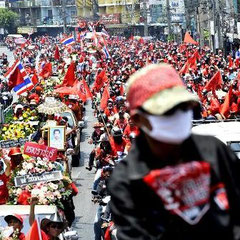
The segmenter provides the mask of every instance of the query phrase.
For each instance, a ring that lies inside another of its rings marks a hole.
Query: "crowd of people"
[[[57,222],[47,219],[41,220],[42,239],[56,239],[65,228],[71,227],[75,217],[73,199],[78,191],[71,179],[71,165],[69,158],[69,152],[74,152],[78,144],[75,140],[81,129],[73,124],[70,118],[60,114],[68,108],[72,111],[77,122],[84,122],[85,106],[86,101],[91,100],[96,121],[93,125],[94,130],[89,142],[93,147],[89,160],[86,171],[96,171],[92,189],[93,202],[99,205],[94,223],[95,240],[108,239],[116,239],[116,229],[112,217],[112,208],[115,216],[121,215],[114,204],[121,200],[113,194],[113,187],[109,189],[115,200],[111,207],[110,194],[107,187],[112,171],[128,154],[137,136],[141,135],[140,126],[140,120],[129,116],[135,116],[131,110],[132,104],[138,105],[142,98],[158,86],[154,71],[149,73],[149,78],[154,79],[147,85],[145,77],[133,91],[140,93],[135,96],[136,103],[125,94],[130,83],[126,84],[130,77],[144,67],[154,64],[162,64],[171,65],[179,74],[188,90],[195,98],[200,100],[200,104],[196,104],[196,109],[193,119],[216,120],[237,119],[240,113],[240,75],[238,71],[240,63],[239,55],[225,57],[222,51],[218,50],[218,55],[214,54],[208,46],[201,47],[197,45],[184,43],[164,42],[136,37],[126,38],[109,36],[103,27],[98,28],[98,32],[94,30],[94,25],[84,25],[76,35],[75,39],[64,34],[53,37],[45,35],[33,38],[30,36],[20,45],[15,42],[14,38],[7,38],[5,42],[7,46],[13,53],[15,61],[10,67],[7,56],[3,54],[0,58],[0,102],[4,105],[6,118],[1,130],[2,141],[25,139],[30,142],[58,149],[54,162],[43,157],[25,156],[24,143],[4,148],[0,165],[1,172],[0,204],[16,204],[31,205],[30,220],[31,225],[35,225],[34,210],[36,204],[54,204],[60,209],[65,222]],[[51,188],[50,183],[41,185],[36,184],[30,188],[21,189],[13,185],[13,179],[22,175],[54,171],[60,170],[63,176],[57,184],[62,185],[61,190],[52,186],[52,192],[41,192],[44,187]],[[24,239],[24,235],[21,231],[23,223],[21,216],[14,214],[4,217],[8,225],[13,227],[15,235],[18,228],[18,239]],[[167,78],[171,75],[162,78],[164,88],[169,88],[176,83]],[[61,138],[61,130],[63,126],[66,139],[63,147],[59,147],[58,142]],[[78,166],[80,154],[72,156],[72,165]],[[121,225],[137,222],[127,219],[123,219],[116,224]],[[51,141],[50,137],[50,129],[55,127]],[[91,33],[91,39],[86,39],[86,32]],[[60,191],[58,197],[53,194],[54,190]],[[65,44],[66,39],[71,39],[71,44]],[[122,230],[120,239],[126,239]],[[131,207],[121,209],[126,213]],[[142,91],[138,90],[141,86],[145,87]],[[130,239],[148,239],[135,237]],[[25,84],[29,77],[30,84]],[[51,168],[44,167],[51,163]],[[143,110],[139,115],[145,115]],[[66,196],[63,191],[69,192]]]

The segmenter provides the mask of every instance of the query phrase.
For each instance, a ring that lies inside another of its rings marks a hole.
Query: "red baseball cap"
[[[199,103],[198,97],[188,91],[185,86],[182,80],[177,72],[171,65],[163,63],[164,64],[151,64],[144,67],[132,75],[129,79],[127,83],[127,100],[128,100],[131,113],[133,113],[137,108],[142,107],[143,109],[151,114],[157,115],[161,115],[170,110],[181,103],[187,102],[192,103]]]
[[[22,154],[21,149],[17,147],[12,147],[14,148],[11,148],[8,154],[9,158],[10,157],[14,155],[18,155]]]
[[[21,222],[22,225],[23,223],[23,219],[20,215],[16,214],[12,214],[14,215],[9,215],[5,216],[4,220],[8,223],[12,218],[14,218]]]

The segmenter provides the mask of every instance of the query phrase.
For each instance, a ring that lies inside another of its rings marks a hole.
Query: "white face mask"
[[[147,134],[147,135],[156,140],[161,142],[173,144],[180,144],[190,136],[193,116],[193,111],[191,110],[186,111],[178,110],[172,115],[170,116],[160,116],[145,114],[144,112],[144,116],[148,119],[150,124],[151,124],[152,130],[150,130],[146,127],[144,126],[140,128]]]

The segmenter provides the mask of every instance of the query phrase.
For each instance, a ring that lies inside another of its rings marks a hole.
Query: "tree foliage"
[[[0,26],[6,29],[10,29],[14,26],[17,25],[15,24],[18,17],[18,14],[12,11],[5,8],[0,8]]]

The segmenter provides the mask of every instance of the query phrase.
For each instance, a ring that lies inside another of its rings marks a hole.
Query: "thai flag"
[[[67,46],[75,43],[75,39],[72,37],[70,37],[68,38],[64,39],[60,42],[64,45]]]
[[[111,37],[110,36],[106,30],[107,29],[102,28],[101,32],[102,34],[103,35],[107,37]]]
[[[25,81],[21,83],[14,87],[13,90],[15,92],[19,95],[23,93],[29,89],[30,88],[34,86],[34,85],[28,75],[20,61],[18,61],[17,66],[19,69],[22,76],[24,80]]]
[[[106,58],[107,59],[111,58],[107,48],[106,47],[105,45],[102,49],[102,51],[104,54]]]
[[[17,95],[20,95],[28,90],[32,89],[34,85],[29,77],[27,76],[28,77],[24,78],[24,82],[14,87],[13,90]]]

